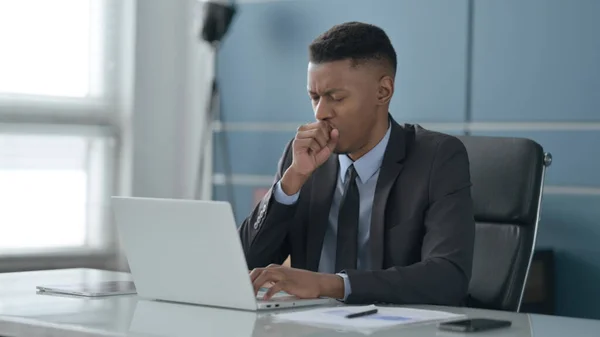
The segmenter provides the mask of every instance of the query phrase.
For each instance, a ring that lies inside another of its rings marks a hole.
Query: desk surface
[[[291,323],[275,322],[270,314],[211,308],[206,307],[140,300],[134,295],[102,298],[98,299],[37,294],[35,287],[42,284],[57,284],[95,280],[106,281],[131,279],[129,274],[87,269],[72,269],[68,270],[44,271],[0,274],[0,336],[210,336],[270,337],[275,336],[363,336],[359,333],[338,332],[330,329],[312,327]],[[421,308],[427,308],[465,314],[470,317],[482,317],[512,320],[512,328],[476,334],[480,336],[525,337],[560,337],[599,336],[600,321],[539,315],[532,315],[462,308],[417,306]],[[439,331],[434,324],[398,328],[378,331],[370,336],[434,336],[438,337],[467,336],[474,335]]]

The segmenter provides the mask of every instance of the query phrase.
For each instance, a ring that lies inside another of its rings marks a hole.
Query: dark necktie
[[[345,190],[338,216],[337,241],[335,271],[338,272],[345,269],[356,269],[357,265],[358,228],[359,220],[359,214],[360,200],[359,193],[356,181],[357,174],[352,164],[348,169],[348,175],[346,178]]]

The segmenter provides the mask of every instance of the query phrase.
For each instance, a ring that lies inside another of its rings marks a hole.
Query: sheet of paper
[[[329,328],[359,331],[367,333],[380,329],[401,325],[442,321],[463,318],[466,316],[441,311],[437,311],[397,307],[373,306],[342,306],[338,307],[321,308],[289,313],[283,313],[274,315],[276,319]],[[378,312],[372,315],[356,318],[345,318],[349,314],[364,311],[377,308]]]

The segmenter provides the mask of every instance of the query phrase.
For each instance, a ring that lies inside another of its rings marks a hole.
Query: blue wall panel
[[[452,128],[448,127],[440,128],[433,126],[431,126],[431,127],[426,124],[418,124],[420,125],[424,128],[433,131],[456,136],[461,136],[465,134],[465,130],[461,128],[456,128],[452,127]]]
[[[235,131],[233,132],[226,132],[230,161],[233,173],[264,175],[273,175],[276,173],[278,161],[282,154],[287,144],[294,136],[296,132],[261,132]],[[223,162],[223,156],[225,155],[221,133],[215,133],[214,160],[213,171],[220,173],[225,172]]]
[[[545,194],[544,199],[537,247],[554,249],[556,256],[556,278],[557,296],[556,300],[557,314],[580,317],[586,317],[600,319],[600,286],[600,244],[600,196],[570,195],[553,195]]]
[[[222,106],[226,121],[308,122],[314,119],[306,88],[306,72],[308,60],[308,46],[312,40],[335,24],[355,20],[377,24],[388,32],[399,58],[396,92],[390,109],[398,119],[425,121],[463,121],[465,109],[467,0],[448,1],[442,0],[423,1],[413,0],[303,0],[240,4],[239,12],[223,45],[219,58],[219,73],[224,101]]]
[[[600,187],[600,156],[596,155],[598,151],[594,150],[600,142],[600,131],[506,131],[471,132],[475,135],[497,136],[520,137],[529,138],[534,140],[541,144],[545,151],[550,152],[553,157],[552,165],[547,169],[546,183],[554,185],[589,186],[595,186]]]
[[[500,1],[475,1],[474,22],[472,101],[472,120],[481,121],[600,121],[600,19],[600,1],[594,0],[565,1],[561,0],[504,0]]]

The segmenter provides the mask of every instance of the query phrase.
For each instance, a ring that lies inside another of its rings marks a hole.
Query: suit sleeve
[[[420,262],[407,266],[398,266],[378,271],[363,271],[347,270],[352,292],[347,299],[347,303],[379,302],[383,303],[412,304],[460,305],[464,303],[470,281],[474,246],[475,228],[468,156],[465,148],[461,141],[453,137],[447,137],[438,144],[429,179],[429,203],[424,216],[425,233],[423,239]]]
[[[292,140],[287,145],[283,154],[279,161],[273,185],[244,221],[238,230],[247,263],[250,270],[258,267],[264,267],[272,263],[282,264],[287,257],[290,251],[288,240],[288,228],[293,225],[298,202],[288,205],[277,202],[274,194],[274,190],[283,174],[291,164],[293,156],[292,153]]]

